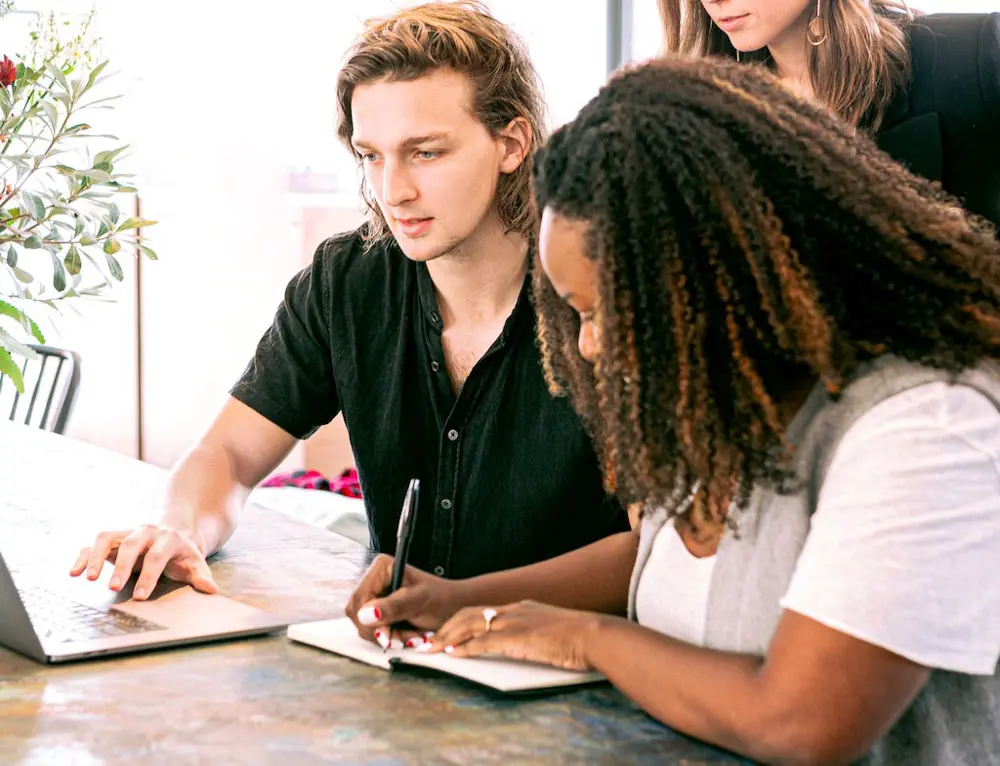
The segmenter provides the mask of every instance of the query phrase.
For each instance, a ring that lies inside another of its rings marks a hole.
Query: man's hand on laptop
[[[199,591],[214,594],[219,591],[202,550],[189,535],[172,528],[144,525],[132,530],[103,532],[98,535],[93,546],[82,549],[70,572],[71,576],[79,576],[85,572],[89,580],[97,580],[106,562],[114,563],[114,570],[109,582],[111,590],[120,591],[134,571],[140,573],[133,591],[133,598],[138,601],[148,598],[162,575],[171,580],[189,584]]]

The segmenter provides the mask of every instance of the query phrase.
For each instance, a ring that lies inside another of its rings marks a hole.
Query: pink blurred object
[[[346,469],[336,478],[332,480],[326,478],[320,472],[313,470],[300,470],[289,473],[275,475],[262,482],[260,487],[278,487],[293,486],[305,489],[314,489],[328,491],[354,498],[362,498],[361,490],[357,472],[354,468]]]

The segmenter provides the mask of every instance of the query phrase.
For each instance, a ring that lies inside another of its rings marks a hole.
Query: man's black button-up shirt
[[[446,369],[441,341],[442,324],[433,284],[424,264],[412,263],[393,242],[364,251],[357,232],[330,238],[318,248],[312,264],[291,280],[276,316],[231,394],[295,437],[305,438],[343,411],[355,457],[375,550],[392,554],[404,492],[410,478],[421,479],[421,495],[409,563],[449,578],[461,578],[536,562],[582,546],[629,527],[622,507],[604,494],[593,447],[568,401],[550,396],[543,377],[527,283],[501,335],[471,371],[458,396],[454,394]]]

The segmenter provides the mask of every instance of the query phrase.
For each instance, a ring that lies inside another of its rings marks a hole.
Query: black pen
[[[415,478],[410,480],[404,499],[397,531],[397,537],[392,576],[389,593],[395,592],[402,586],[409,549],[413,537],[419,500],[420,480]],[[388,645],[383,650],[383,654],[388,649]],[[389,632],[391,638],[391,625]]]

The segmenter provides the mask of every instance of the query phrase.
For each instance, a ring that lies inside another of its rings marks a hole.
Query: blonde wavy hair
[[[435,2],[404,9],[388,17],[368,20],[365,30],[350,49],[337,79],[338,137],[359,161],[360,157],[350,142],[353,131],[352,100],[355,87],[372,82],[413,80],[439,69],[450,69],[468,76],[473,88],[473,111],[478,120],[495,136],[517,117],[525,118],[531,128],[531,143],[524,162],[515,172],[499,177],[496,202],[500,219],[507,230],[531,237],[538,218],[532,199],[531,186],[532,156],[545,137],[545,108],[539,79],[522,40],[508,27],[497,20],[481,2],[459,2]],[[367,248],[392,237],[388,226],[363,178],[360,191],[367,208],[367,226],[362,228]]]
[[[904,0],[835,0],[821,3],[821,14],[828,37],[822,45],[809,47],[811,81],[815,94],[823,103],[849,122],[869,132],[877,130],[894,95],[909,80],[910,62],[906,28],[914,16]],[[715,25],[699,0],[656,0],[664,30],[665,52],[701,56],[712,54],[735,58],[735,50],[725,33]],[[770,56],[764,50],[742,55],[742,60],[770,63]]]

